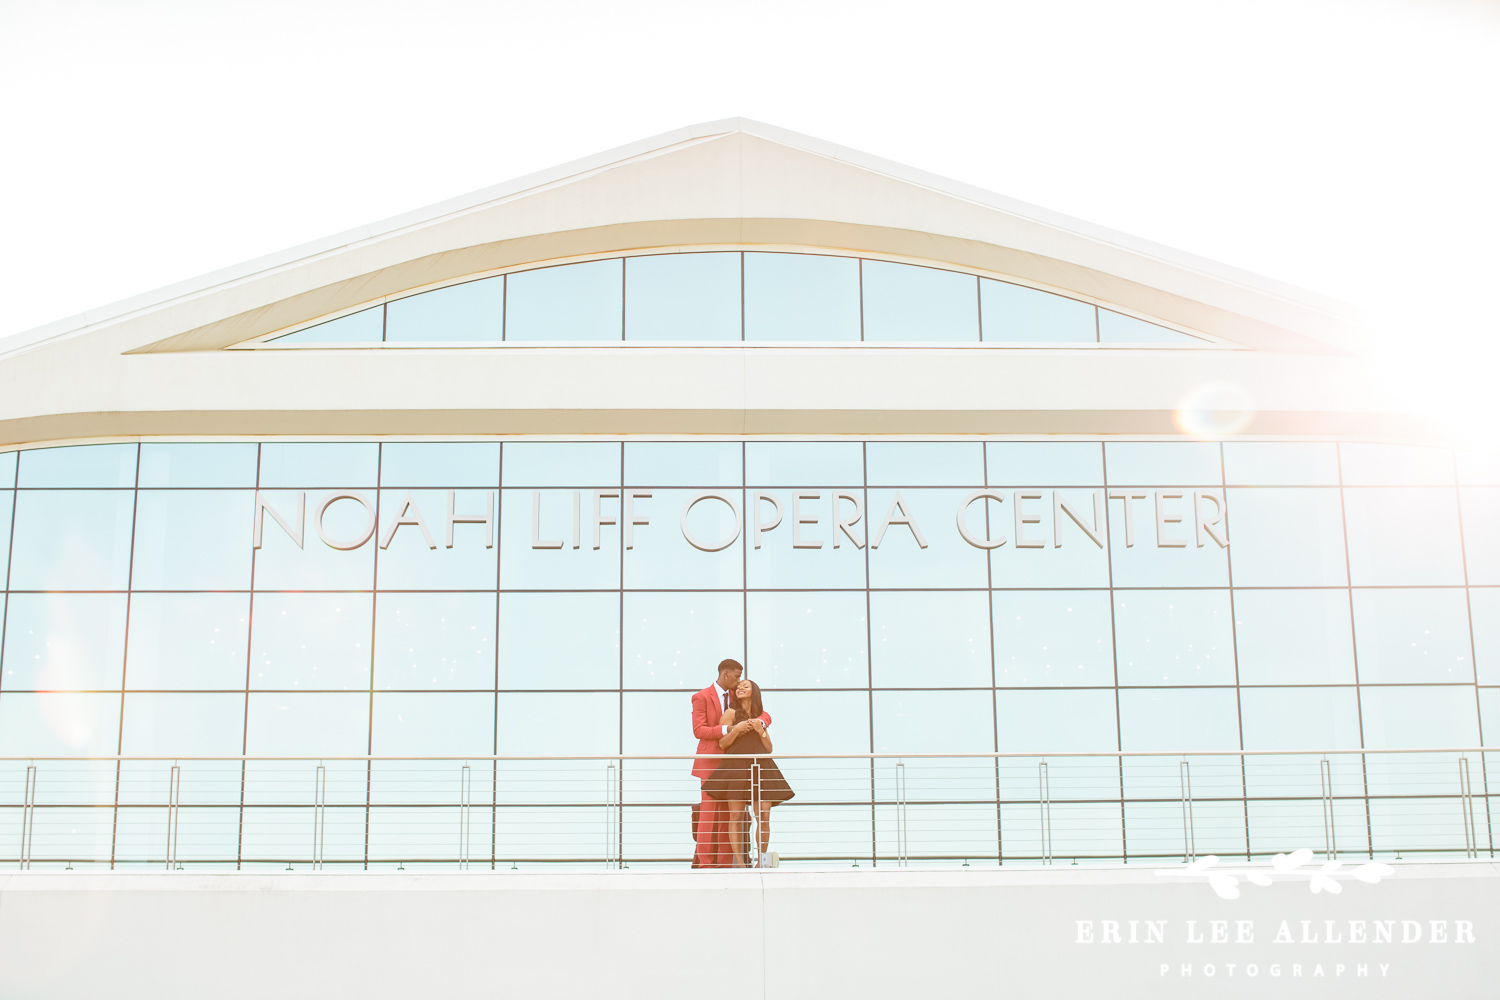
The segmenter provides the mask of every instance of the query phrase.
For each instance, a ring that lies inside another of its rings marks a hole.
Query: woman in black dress
[[[760,688],[753,681],[741,680],[737,686],[731,708],[725,711],[720,724],[729,727],[719,744],[724,754],[712,775],[704,782],[703,790],[710,796],[727,802],[730,818],[729,832],[735,867],[749,867],[747,807],[758,802],[759,847],[763,865],[768,852],[770,835],[769,814],[773,806],[792,798],[794,794],[773,759],[767,756],[755,757],[741,755],[770,754],[773,744],[759,716],[764,712]],[[758,794],[753,780],[758,772]]]

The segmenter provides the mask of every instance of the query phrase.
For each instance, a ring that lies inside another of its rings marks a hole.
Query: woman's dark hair
[[[737,723],[757,718],[764,713],[761,691],[758,685],[753,681],[749,681],[751,687],[750,704],[750,709],[747,715],[743,709],[741,699],[737,696],[732,699],[735,715],[735,722]]]

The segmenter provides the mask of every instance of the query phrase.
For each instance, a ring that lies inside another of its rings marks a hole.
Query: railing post
[[[461,769],[460,782],[459,852],[459,870],[467,870],[470,864],[471,854],[471,769],[467,761]]]
[[[312,866],[314,870],[321,870],[323,866],[326,819],[325,811],[326,799],[326,767],[320,763],[316,769],[314,792],[315,796],[314,809],[314,824],[312,858]]]
[[[36,798],[37,770],[36,765],[29,765],[26,772],[22,825],[22,833],[19,865],[20,869],[29,869],[31,865],[32,839]]]
[[[177,865],[177,851],[179,819],[181,767],[175,762],[169,774],[169,788],[166,858],[166,870],[173,870]]]
[[[1041,851],[1043,864],[1052,864],[1052,828],[1050,814],[1050,781],[1048,764],[1043,760],[1039,765],[1039,803],[1041,830]]]
[[[1189,762],[1185,759],[1180,762],[1180,779],[1185,860],[1189,862],[1196,860],[1194,821],[1193,820]]]
[[[1467,756],[1460,756],[1458,761],[1460,790],[1465,839],[1466,853],[1467,858],[1477,858],[1478,848],[1469,763]]]
[[[606,829],[605,862],[606,868],[617,868],[621,866],[621,859],[619,851],[619,818],[618,811],[620,787],[619,782],[619,772],[615,763],[611,762],[607,765],[606,778]]]
[[[903,760],[896,763],[895,785],[896,795],[896,835],[898,862],[901,867],[908,866],[908,845],[906,779]]]
[[[761,860],[760,853],[760,832],[761,770],[761,764],[758,757],[751,760],[751,785],[750,820],[746,824],[746,831],[748,836],[751,830],[751,820],[754,824],[754,852],[755,864],[751,867],[760,867]],[[747,859],[752,855],[747,846]]]
[[[1333,796],[1333,784],[1331,774],[1331,763],[1325,755],[1319,763],[1325,839],[1325,859],[1331,861],[1337,857]]]

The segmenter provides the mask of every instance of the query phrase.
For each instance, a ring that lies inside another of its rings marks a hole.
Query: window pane
[[[1410,589],[1354,590],[1353,603],[1360,680],[1365,683],[1422,683],[1461,682],[1473,680],[1465,591],[1457,589]]]
[[[716,551],[705,551],[692,545],[681,530],[683,513],[697,490],[657,489],[652,498],[635,500],[633,518],[638,522],[634,527],[634,547],[626,551],[624,560],[625,586],[632,588],[740,588],[743,583],[743,530],[737,531],[737,512],[742,510],[742,492],[737,489],[719,491],[736,505],[734,510],[716,498],[696,502],[686,516],[685,526],[701,544],[714,547],[733,537],[733,541]]]
[[[141,594],[131,597],[126,678],[127,688],[138,689],[244,689],[246,680],[250,598],[245,594]]]
[[[1117,749],[1115,692],[1107,690],[1083,691],[999,691],[995,694],[999,751],[1048,753],[1113,751]],[[1112,758],[1107,766],[1115,766]]]
[[[621,445],[613,443],[510,443],[504,447],[504,486],[509,487],[619,487],[621,479]]]
[[[1492,745],[1500,731],[1500,688],[1480,688],[1478,691],[1484,742],[1488,745]]]
[[[1042,342],[1097,342],[1095,307],[1091,304],[1014,284],[988,279],[979,279],[984,341],[1033,343]]]
[[[1337,446],[1330,443],[1283,443],[1227,442],[1223,445],[1226,481],[1231,485],[1277,485],[1334,486],[1340,484]]]
[[[625,445],[625,483],[634,486],[691,486],[695,487],[740,486],[742,482],[742,445],[736,442],[690,443],[633,443]]]
[[[1470,609],[1478,677],[1480,683],[1491,684],[1500,683],[1500,589],[1484,589],[1474,588],[1469,591]]]
[[[988,583],[984,551],[965,542],[954,526],[954,513],[967,490],[909,489],[901,490],[873,489],[868,491],[866,516],[871,526],[869,558],[871,587],[984,587]],[[912,524],[890,523],[882,535],[881,529],[890,519],[902,517],[901,508],[912,520]],[[928,547],[922,548],[917,537],[917,528]],[[898,496],[902,502],[900,510],[895,506]]]
[[[744,256],[745,340],[808,341],[860,341],[859,263],[856,259],[816,255],[748,252]]]
[[[381,594],[376,603],[375,656],[375,685],[377,689],[492,689],[495,678],[495,596],[490,593],[404,594]]]
[[[505,290],[503,277],[493,277],[463,283],[415,295],[387,303],[386,340],[390,342],[439,341],[501,341]]]
[[[1236,586],[1341,586],[1347,583],[1340,491],[1330,489],[1257,489],[1230,489],[1226,498],[1236,544],[1230,557]]]
[[[297,332],[272,339],[277,345],[293,343],[335,343],[350,342],[373,343],[382,341],[384,321],[384,306],[380,305],[316,325]]]
[[[996,691],[998,748],[1005,753],[1029,752],[1043,754],[1114,751],[1118,749],[1116,696],[1114,690],[1058,691]],[[1120,796],[1120,767],[1117,757],[1050,758],[1044,773],[1037,757],[1006,757],[998,761],[1001,798],[1030,800],[1030,829],[1026,835],[1034,844],[1040,817],[1036,809],[1044,775],[1048,794],[1053,799],[1106,799]],[[1056,832],[1075,842],[1104,837],[1097,818],[1080,829],[1066,812],[1053,818]],[[1016,804],[1002,805],[1002,817],[1009,827],[1021,818]],[[1016,849],[1007,841],[1007,854]],[[1118,844],[1118,829],[1113,832]]]
[[[779,754],[859,754],[871,752],[869,729],[870,714],[869,697],[865,691],[799,691],[795,692],[767,692],[764,696],[765,707],[773,719],[771,730],[775,751]],[[868,776],[868,766],[864,761],[850,762],[812,761],[797,764],[782,760],[781,767],[790,775],[798,769],[807,775],[808,784],[800,787],[793,781],[794,790],[812,797],[821,797],[815,790],[813,769],[821,770],[826,776],[861,771]],[[868,795],[868,777],[863,791]],[[847,787],[849,783],[845,780],[838,783]]]
[[[984,481],[984,457],[981,445],[973,443],[904,442],[900,443],[871,443],[866,446],[869,480],[872,485],[908,487],[915,486],[981,486]]]
[[[366,690],[369,686],[372,598],[370,594],[300,594],[261,594],[256,597],[251,638],[251,688],[264,689]]]
[[[1209,487],[1218,486],[1221,481],[1219,446],[1214,443],[1164,442],[1107,442],[1105,446],[1108,484],[1112,486],[1190,486]]]
[[[1364,687],[1360,693],[1365,747],[1397,749],[1432,747],[1460,747],[1476,745],[1478,738],[1478,722],[1474,688],[1463,686],[1403,686],[1399,687]]]
[[[529,594],[506,593],[500,596],[499,685],[501,689],[520,688],[566,689],[571,688],[616,688],[620,680],[619,643],[620,599],[617,593],[571,593]]]
[[[10,583],[12,590],[124,590],[127,586],[130,562],[131,522],[135,496],[131,491],[23,491],[17,492]]]
[[[996,486],[1104,486],[1104,481],[1101,447],[1096,443],[991,442],[986,445],[988,482]]]
[[[1351,576],[1353,585],[1461,585],[1464,581],[1454,490],[1426,488],[1368,488],[1344,490]]]
[[[631,257],[625,260],[626,304],[626,340],[648,340],[737,341],[741,339],[741,260],[738,252],[688,253]]]
[[[993,598],[996,686],[1113,686],[1114,671],[1109,594],[1104,591],[996,591]]]
[[[622,315],[622,261],[616,259],[557,266],[509,274],[506,307],[506,340],[558,341],[577,340],[620,340]]]
[[[620,556],[618,527],[605,525],[599,527],[600,549],[592,548],[592,497],[588,491],[506,489],[502,492],[500,585],[506,589],[613,589],[619,586]],[[619,500],[607,497],[599,502],[601,519],[619,520]],[[578,547],[573,547],[572,512],[575,495],[579,501]],[[537,542],[559,542],[561,547],[535,547],[533,540],[534,516]]]
[[[874,744],[876,753],[988,753],[994,750],[994,710],[991,691],[877,691],[873,693]]]
[[[750,593],[748,597],[748,671],[766,689],[814,687],[864,687],[868,684],[866,598],[863,593],[797,592]]]
[[[485,544],[493,538],[492,527],[482,523],[454,523],[452,548],[446,547],[448,490],[382,490],[380,500],[382,519],[380,542],[390,539],[390,545],[377,551],[378,582],[381,589],[495,589],[497,558],[496,549]],[[481,517],[494,510],[494,492],[490,490],[461,490],[453,491],[455,515]],[[422,524],[396,523],[403,518],[420,520]]]
[[[229,756],[242,754],[246,696],[242,693],[223,694],[183,693],[131,693],[125,697],[121,754],[126,755],[153,756]]]
[[[1144,494],[1144,498],[1109,500],[1109,517],[1113,578],[1116,586],[1132,587],[1187,586],[1226,586],[1228,582],[1228,553],[1205,531],[1200,544],[1193,522],[1194,491],[1182,487],[1172,490],[1129,490],[1120,492]],[[1200,503],[1206,516],[1212,518],[1213,502],[1205,499]],[[1230,538],[1222,521],[1218,529],[1221,537]],[[1162,539],[1179,545],[1159,545]],[[1134,526],[1127,524],[1127,516],[1133,517]],[[1170,518],[1181,518],[1178,524]],[[1211,495],[1221,496],[1218,490]]]
[[[499,485],[499,443],[386,443],[381,448],[381,484],[387,487],[414,487],[419,486],[453,488],[468,487],[494,487]]]
[[[1236,691],[1232,690],[1210,689],[1164,689],[1151,690],[1120,690],[1119,695],[1121,718],[1121,740],[1123,749],[1137,751],[1214,751],[1239,749]],[[1176,765],[1174,761],[1170,769],[1175,782]]]
[[[317,531],[316,513],[325,498],[315,494],[307,495],[302,547],[298,545],[269,512],[263,515],[262,547],[255,551],[255,587],[262,590],[285,589],[367,589],[373,585],[373,570],[377,544],[370,526],[376,496],[372,490],[361,494],[369,504],[369,509],[357,500],[345,498],[328,505],[322,521],[325,534],[333,540],[345,545],[368,531],[368,539],[356,549],[342,551],[321,541]],[[290,525],[297,526],[298,494],[290,491],[262,491],[260,497]]]
[[[1492,453],[1458,451],[1456,457],[1459,483],[1463,485],[1500,485],[1500,454]],[[6,480],[3,474],[3,456],[0,456],[0,485]]]
[[[31,450],[20,454],[18,486],[23,487],[128,487],[135,485],[137,444],[108,444]]]
[[[1242,690],[1240,700],[1245,749],[1255,750],[1335,749],[1360,747],[1359,709],[1356,689],[1352,687],[1320,687],[1316,688],[1260,688]]]
[[[1460,491],[1462,509],[1467,578],[1470,584],[1500,584],[1500,489],[1483,489],[1467,488]]]
[[[975,536],[986,530],[989,537],[1006,537],[1006,544],[990,550],[992,585],[998,588],[1107,587],[1110,581],[1109,554],[1063,511],[1060,525],[1055,523],[1054,499],[1059,500],[1103,538],[1107,529],[1094,518],[1093,492],[1097,492],[1103,506],[1103,491],[1045,490],[997,490],[1007,499],[1000,505],[991,500],[976,501],[966,511],[966,522]],[[1018,547],[1017,540],[1040,541],[1040,546]],[[1038,523],[1021,523],[1022,518],[1040,518]]]
[[[979,341],[977,280],[974,276],[933,268],[879,261],[863,260],[864,340],[870,341]]]
[[[249,536],[254,514],[254,495],[252,491],[198,490],[142,490],[138,494],[133,572],[135,588],[151,590],[226,590],[249,589],[252,549]]]
[[[119,752],[120,695],[91,693],[36,693],[7,691],[0,695],[0,755],[19,756],[80,755],[85,756],[112,755]]]
[[[1158,685],[1235,684],[1234,643],[1228,590],[1115,592],[1115,622],[1119,679],[1121,685]]]
[[[922,687],[991,686],[989,616],[988,595],[983,591],[951,592],[877,592],[871,594],[871,640],[872,682],[877,686]]]
[[[697,691],[716,679],[718,662],[728,657],[744,662],[744,598],[741,593],[625,593],[624,598],[624,686],[635,688],[680,688]]]
[[[490,693],[408,692],[396,693],[379,692],[374,695],[373,711],[372,754],[391,756],[437,756],[488,755],[493,752],[494,738],[495,694]]]
[[[1100,308],[1098,312],[1099,324],[1099,339],[1101,343],[1145,343],[1204,344],[1203,340],[1152,323]]]
[[[260,487],[301,489],[319,487],[338,489],[373,487],[378,481],[379,445],[363,443],[286,443],[268,442],[261,445]]]
[[[1452,485],[1454,481],[1454,468],[1452,451],[1438,448],[1358,443],[1344,443],[1339,445],[1344,485]]]
[[[1304,684],[1353,683],[1355,678],[1348,592],[1343,590],[1235,590],[1234,598],[1240,684]]]
[[[691,725],[691,694],[687,692],[628,692],[623,695],[623,752],[629,754],[655,755],[693,754],[698,744]],[[696,802],[700,800],[700,780],[691,776],[692,760],[650,762],[641,765],[653,791],[660,791],[676,777],[679,781],[685,778],[689,801]],[[632,764],[626,778],[632,778],[637,765]],[[773,731],[776,718],[773,711]]]
[[[232,444],[148,443],[141,445],[140,486],[144,488],[233,487],[254,487],[256,482],[257,445],[252,443]]]
[[[342,693],[279,692],[275,693],[250,693],[245,753],[252,756],[353,756],[369,753],[370,696],[366,692]]]
[[[759,588],[863,588],[866,577],[866,557],[862,547],[867,529],[855,503],[863,504],[863,489],[855,487],[843,490],[800,489],[765,491],[767,497],[755,498],[761,491],[746,492],[750,505],[746,528],[751,538],[747,561],[748,586]],[[835,516],[849,525],[849,532],[835,528]],[[776,526],[757,532],[756,523]],[[803,546],[816,542],[818,547],[795,547],[799,540]]]
[[[751,486],[793,486],[799,484],[858,487],[864,484],[864,448],[860,443],[788,442],[775,443],[746,442],[745,449],[747,484]]]
[[[0,488],[13,488],[16,482],[16,470],[18,453],[14,451],[0,453]]]
[[[614,693],[500,693],[498,703],[497,753],[501,755],[598,755],[619,753],[620,694]],[[687,696],[683,695],[683,729],[689,730]],[[601,762],[598,771],[602,793],[603,766]],[[694,743],[686,752],[691,753],[697,747]]]
[[[126,596],[121,594],[13,594],[9,595],[4,648],[4,690],[118,690],[121,686],[125,644]]]

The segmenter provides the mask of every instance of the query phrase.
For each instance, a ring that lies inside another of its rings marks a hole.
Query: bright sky
[[[740,114],[853,147],[1352,302],[1395,333],[1391,376],[1470,429],[1498,430],[1489,382],[1500,366],[1500,323],[1490,302],[1500,262],[1500,4],[1483,0],[1324,0],[899,3],[760,0],[756,3],[259,0],[251,2],[0,0],[0,255],[1,335],[686,124]]]

